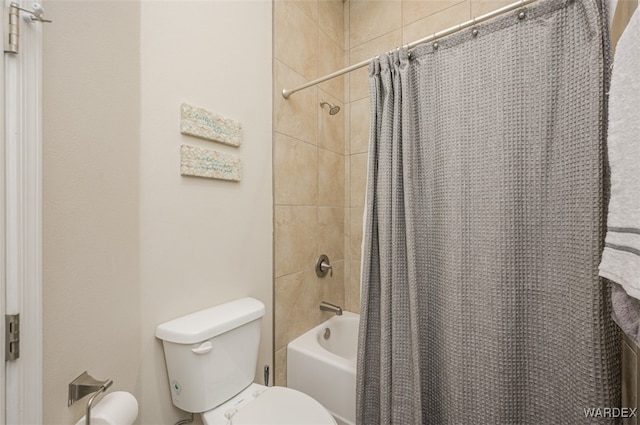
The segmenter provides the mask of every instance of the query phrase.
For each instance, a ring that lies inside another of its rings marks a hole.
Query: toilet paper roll
[[[133,424],[137,417],[138,413],[138,405],[137,401],[133,395],[127,392],[121,391],[116,391],[108,394],[94,406],[91,411],[91,425],[129,425]],[[86,419],[84,415],[75,425],[86,425]]]

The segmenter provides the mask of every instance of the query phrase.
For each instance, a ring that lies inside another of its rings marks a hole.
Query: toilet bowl
[[[202,420],[205,425],[226,425],[230,423],[234,425],[332,425],[337,423],[332,416],[318,401],[299,391],[283,387],[267,387],[257,384],[251,384],[248,388],[227,402],[212,410],[202,413]]]
[[[162,339],[168,376],[168,382],[173,404],[186,412],[201,413],[204,425],[335,425],[336,421],[322,405],[311,397],[299,391],[282,387],[268,387],[253,383],[256,368],[260,336],[260,323],[265,311],[264,303],[252,298],[244,298],[193,313],[159,325],[156,330],[156,337]]]

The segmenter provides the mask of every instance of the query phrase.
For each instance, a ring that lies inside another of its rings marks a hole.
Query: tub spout
[[[320,310],[332,312],[339,316],[342,315],[343,311],[341,307],[324,301],[323,300],[320,304]]]

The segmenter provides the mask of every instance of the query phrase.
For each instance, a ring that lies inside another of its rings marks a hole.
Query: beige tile
[[[364,208],[362,207],[349,208],[350,220],[350,228],[349,232],[350,236],[349,255],[349,259],[360,259],[362,246],[363,226],[363,216]]]
[[[510,4],[514,2],[513,0],[471,0],[471,17],[477,17],[482,15],[493,11]]]
[[[333,105],[340,107],[340,112],[331,116],[329,112],[331,108],[328,104],[322,107],[318,106],[318,146],[342,155],[344,151],[344,104],[321,90],[318,91],[321,104],[323,100]]]
[[[328,256],[332,264],[338,261],[344,260],[344,221],[345,209],[340,207],[318,207],[318,254],[324,254]]]
[[[329,206],[340,207],[344,206],[344,195],[345,186],[344,177],[344,155],[323,149],[319,149],[319,193],[318,206]]]
[[[363,153],[363,154],[350,155],[350,172],[351,176],[350,183],[350,189],[351,207],[363,207],[364,205],[366,185],[367,175],[367,166],[368,154]]]
[[[300,331],[298,336],[316,326],[321,321],[322,313],[319,308],[319,305],[322,300],[322,291],[323,285],[327,285],[327,281],[330,279],[328,274],[326,277],[321,278],[317,276],[314,269],[309,269],[304,272],[305,289],[309,292],[308,300],[305,305],[306,308],[304,322],[304,329]]]
[[[318,0],[318,9],[319,15],[318,20],[319,28],[344,50],[344,12],[346,5],[340,0]]]
[[[343,100],[344,98],[345,102],[349,101],[350,95],[349,77],[350,73],[347,73],[343,75],[344,87],[344,95]],[[344,55],[344,62],[346,67],[349,63],[349,59],[350,55],[349,50],[345,50]]]
[[[285,347],[275,352],[275,371],[272,372],[275,379],[273,385],[281,386],[286,387],[287,383],[287,348]]]
[[[402,44],[402,29],[397,30],[370,41],[362,45],[355,47],[350,50],[350,64],[356,64],[374,57],[380,54],[394,49]],[[369,96],[369,88],[368,65],[358,70],[353,71],[349,73],[350,97],[350,101],[354,101]]]
[[[344,291],[348,292],[349,303],[347,308],[348,310],[356,313],[360,313],[360,270],[361,266],[360,261],[350,261],[350,276],[348,280],[349,282]]]
[[[343,137],[345,141],[347,141],[344,145],[343,155],[349,155],[350,151],[350,136],[351,122],[350,124],[351,118],[351,103],[344,103],[344,116]]]
[[[318,147],[278,133],[274,133],[274,201],[276,205],[316,205],[318,197]]]
[[[290,1],[277,1],[274,6],[274,57],[294,70],[308,80],[316,78],[318,71],[318,57],[317,53],[318,39],[318,28],[317,23],[306,15],[300,8]]]
[[[280,277],[275,279],[275,350],[278,351],[286,347],[288,343],[315,325],[320,294],[320,289],[314,279],[311,279],[310,270]]]
[[[350,64],[354,64],[375,56],[383,52],[389,51],[394,49],[402,44],[402,29],[397,29],[393,31],[371,40],[364,44],[350,48]]]
[[[351,220],[350,207],[346,207],[344,217],[344,251],[345,255],[346,267],[348,267],[348,262],[351,258],[350,248],[351,244]],[[348,270],[347,272],[346,276],[348,276]]]
[[[298,272],[310,268],[317,252],[317,207],[287,206],[275,206],[275,276],[278,277]]]
[[[352,48],[368,42],[376,38],[393,31],[401,27],[402,17],[402,9],[400,0],[349,0],[350,6],[350,45]]]
[[[293,3],[300,8],[303,13],[313,21],[318,21],[319,10],[318,9],[318,0],[292,0],[292,4]],[[276,0],[277,3],[284,0]]]
[[[365,97],[367,98],[360,99],[351,103],[351,115],[350,126],[351,130],[350,141],[350,151],[352,154],[359,153],[363,153],[368,151],[370,128],[370,97]]]
[[[346,52],[351,48],[350,43],[350,5],[347,0],[345,4],[344,11],[344,21],[343,26],[344,34],[343,32],[344,40],[344,48]]]
[[[349,207],[351,203],[350,199],[351,195],[350,186],[351,186],[350,177],[350,166],[351,168],[350,159],[350,155],[346,155],[344,163],[344,193],[345,191],[344,198],[344,206]]]
[[[318,286],[320,289],[320,301],[325,301],[341,307],[345,310],[344,285],[345,278],[344,269],[344,261],[332,261],[332,265],[334,268],[334,274],[332,278],[327,277],[323,278],[319,278]],[[334,315],[333,313],[320,311],[318,306],[319,316],[318,314],[316,325],[328,319]]]
[[[341,46],[337,44],[321,31],[319,37],[318,55],[322,58],[318,64],[320,76],[328,75],[345,67],[345,59],[344,50]],[[341,102],[344,102],[344,84],[345,76],[343,75],[331,79],[318,85],[319,88],[330,94]]]
[[[280,94],[283,88],[291,89],[305,83],[304,78],[276,59],[274,65],[274,130],[281,133],[316,145],[317,139],[318,114],[317,109],[319,105],[318,101],[317,90],[314,86],[297,92],[288,99],[284,99]]]
[[[403,26],[442,11],[448,8],[464,1],[465,0],[404,0],[402,3],[402,10]]]
[[[345,274],[344,297],[344,308],[345,310],[353,312],[352,300],[352,296],[350,288],[351,285],[350,278],[351,261],[345,261]]]
[[[403,44],[407,44],[423,38],[435,33],[467,21],[470,19],[470,1],[466,0],[440,12],[414,22],[403,27]]]
[[[351,72],[349,76],[350,100],[357,100],[366,97],[370,95],[369,81],[368,66]]]
[[[351,271],[351,260],[344,260],[344,282],[343,286],[344,302],[344,308],[349,311],[353,311],[349,308],[351,307],[350,300],[351,296],[349,292],[350,281]]]
[[[304,288],[309,293],[304,302],[306,310],[303,324],[295,324],[291,325],[297,331],[290,331],[288,338],[294,339],[305,332],[331,317],[331,314],[320,310],[320,301],[326,301],[338,305],[344,308],[344,284],[345,280],[344,267],[344,261],[331,261],[331,264],[334,269],[333,276],[318,277],[312,268],[304,272]],[[297,317],[298,313],[293,312],[292,317]]]
[[[345,155],[344,159],[344,205],[347,209],[351,204],[351,164],[350,155]],[[348,214],[345,214],[345,218],[346,216],[348,220]],[[348,226],[344,228],[347,229]]]

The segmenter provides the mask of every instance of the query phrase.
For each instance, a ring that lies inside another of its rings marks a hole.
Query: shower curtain
[[[538,3],[408,52],[405,48],[381,56],[370,65],[372,115],[362,268],[361,319],[357,368],[357,420],[359,424],[556,424],[617,423],[605,409],[620,407],[619,335],[610,317],[609,287],[598,278],[598,266],[602,247],[606,183],[605,151],[606,103],[609,63],[606,12],[600,0],[543,0]]]

